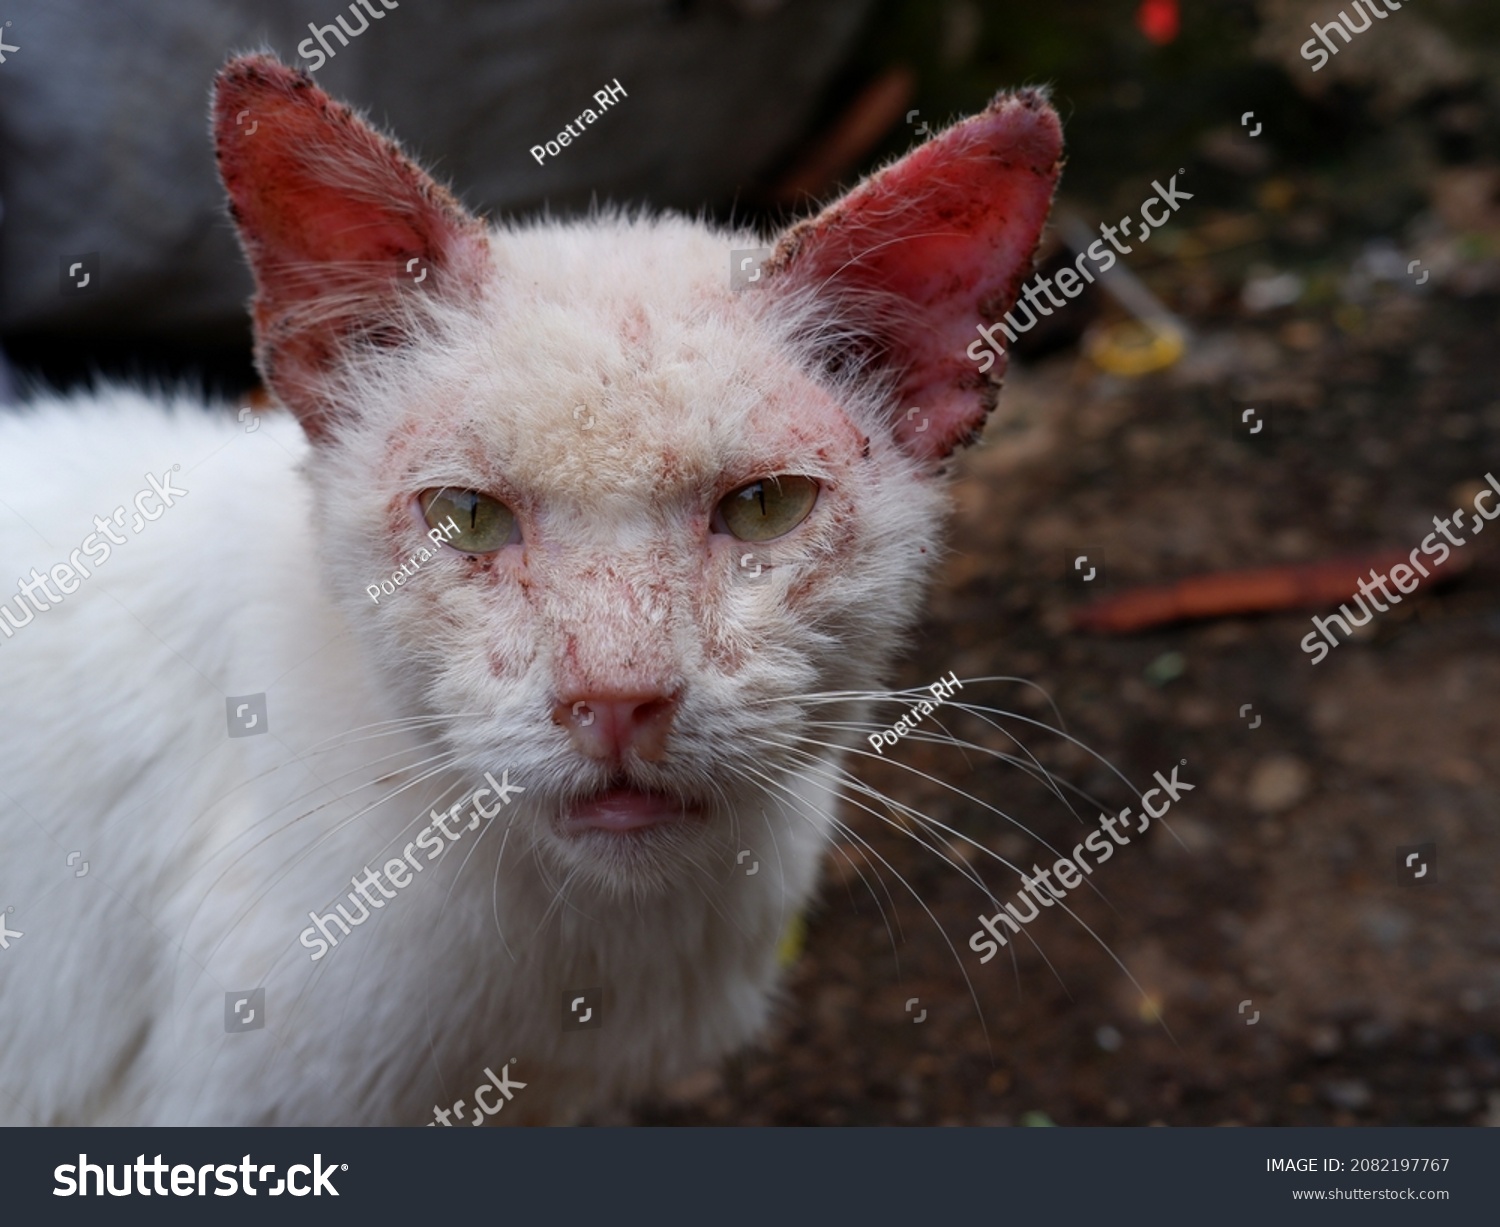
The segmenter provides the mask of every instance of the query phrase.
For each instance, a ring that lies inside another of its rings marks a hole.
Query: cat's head
[[[1039,92],[1012,95],[932,139],[782,237],[747,288],[731,289],[731,251],[759,243],[680,218],[602,213],[583,222],[485,227],[363,120],[274,59],[253,56],[231,62],[219,77],[214,124],[220,167],[257,284],[254,312],[259,369],[310,436],[318,535],[333,589],[391,687],[430,716],[469,779],[503,768],[524,787],[539,848],[601,883],[665,881],[675,865],[735,846],[730,810],[805,823],[785,784],[799,776],[804,798],[821,746],[854,743],[853,706],[800,703],[796,697],[875,688],[918,604],[940,537],[943,459],[977,435],[999,389],[965,354],[976,324],[1009,310],[1029,269],[1061,163],[1058,118]]]

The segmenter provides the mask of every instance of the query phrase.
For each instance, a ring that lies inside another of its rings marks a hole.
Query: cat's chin
[[[627,836],[662,828],[701,822],[704,817],[703,806],[676,795],[623,786],[616,787],[570,802],[563,810],[560,827],[565,836],[578,836],[593,832]]]

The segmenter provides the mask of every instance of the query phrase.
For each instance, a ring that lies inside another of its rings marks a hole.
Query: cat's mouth
[[[566,803],[562,813],[561,828],[564,835],[578,835],[594,831],[620,835],[628,835],[671,825],[701,820],[705,809],[699,802],[681,795],[638,788],[622,780],[615,780],[602,790]]]

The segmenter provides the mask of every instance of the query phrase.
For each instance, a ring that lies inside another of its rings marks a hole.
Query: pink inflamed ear
[[[912,455],[936,461],[976,438],[996,400],[1007,357],[1000,353],[991,375],[965,352],[977,338],[976,325],[997,320],[1014,305],[1033,259],[1061,168],[1060,120],[1041,91],[1030,89],[997,97],[984,112],[957,124],[874,175],[816,216],[790,228],[781,239],[767,267],[769,289],[778,285],[826,294],[868,331],[875,360],[897,374],[900,401],[890,425],[900,445]]]
[[[263,54],[232,59],[217,77],[213,111],[214,136],[220,172],[256,283],[254,310],[257,364],[266,383],[297,416],[315,443],[329,437],[341,411],[331,396],[331,377],[353,346],[400,344],[404,338],[403,294],[477,294],[489,261],[484,226],[387,139],[315,86],[310,77]]]

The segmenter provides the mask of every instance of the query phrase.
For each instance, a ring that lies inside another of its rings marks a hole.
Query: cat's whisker
[[[508,824],[502,836],[502,843],[496,857],[492,882],[492,912],[496,932],[506,952],[511,958],[513,963],[517,961],[515,953],[511,948],[503,930],[499,914],[499,880],[505,852],[513,824]]]
[[[307,753],[319,752],[330,746],[347,744],[344,739],[373,730],[382,730],[376,736],[437,724],[451,724],[467,719],[483,718],[487,713],[480,711],[457,711],[452,713],[431,713],[423,715],[393,718],[350,727],[327,737],[308,748]]]
[[[164,863],[171,863],[170,851],[174,851],[199,823],[207,820],[217,807],[230,799],[239,791],[266,780],[295,764],[304,766],[318,782],[312,787],[282,801],[279,807],[288,808],[318,792],[320,788],[332,788],[332,782],[321,780],[301,759],[316,754],[331,753],[347,747],[338,740],[362,729],[355,729],[336,734],[302,753],[243,778],[235,785],[212,800],[188,826],[172,845],[168,855],[162,858]],[[383,736],[407,731],[411,728],[431,724],[447,723],[448,717],[429,716],[386,721],[379,724],[393,726],[386,732],[374,736]],[[361,764],[334,777],[334,781],[342,780],[351,775],[364,774],[371,767],[413,750],[433,748],[429,745],[405,747],[373,761]],[[134,809],[120,814],[122,819],[151,803],[152,798],[147,798]],[[372,724],[363,728],[380,727]]]
[[[775,697],[764,701],[808,702],[814,704],[865,704],[885,702],[910,707],[916,702],[932,702],[931,688],[914,688],[900,691],[827,692]],[[1095,754],[1060,728],[1054,728],[1012,712],[980,708],[960,702],[950,697],[940,704],[932,703],[935,709],[943,705],[951,706],[975,714],[987,710],[1025,722],[1074,742],[1090,754]],[[1052,783],[1054,777],[1014,734],[982,716],[977,717],[1007,737],[1030,758],[1051,790],[1067,808],[1083,821]],[[1060,723],[1064,723],[1057,704],[1043,687],[1027,679],[1007,676],[966,679],[963,684],[981,684],[992,681],[1015,683],[1031,688],[1044,696]],[[934,712],[928,714],[935,724],[947,731],[947,727]],[[987,752],[984,747],[964,742],[969,748]],[[885,731],[886,726],[871,725],[869,731]],[[1123,780],[1123,776],[1111,764],[1105,763]]]
[[[840,782],[873,800],[880,802],[915,823],[922,831],[949,830],[942,824],[913,808],[888,797],[836,764],[829,764],[825,757],[787,747],[790,753],[797,755],[803,771],[831,765],[839,774],[831,776],[823,771],[816,772],[822,777]],[[988,890],[975,871],[933,844],[928,843],[909,828],[843,794],[835,793],[840,798],[874,815],[895,828],[902,831],[988,895]],[[995,854],[1007,868],[1014,868]]]
[[[887,925],[890,929],[890,920],[886,915],[885,910],[863,873],[843,849],[835,845],[836,849],[843,855],[863,883],[870,892],[875,903]],[[749,777],[740,772],[736,772],[741,778],[745,778],[768,796],[772,796],[760,779]],[[884,880],[877,878],[886,894],[886,899],[891,905],[893,913],[895,909],[895,900],[890,894],[889,890],[885,885]],[[846,832],[850,829],[835,815],[829,815],[838,825],[838,829],[842,832]],[[800,798],[796,798],[795,794],[791,794],[800,806],[804,807],[804,814],[807,815],[806,802]],[[861,855],[866,855],[866,863],[869,864],[867,855],[861,850]],[[895,943],[895,936],[892,932],[893,947]],[[896,925],[899,929],[899,918]],[[761,817],[765,818],[763,810]],[[733,763],[726,766],[733,767]]]
[[[970,993],[981,1028],[985,1036],[987,1047],[993,1056],[993,1046],[977,992],[959,953],[934,913],[921,896],[899,871],[866,841],[850,828],[834,819],[836,823],[878,860],[894,875],[928,917],[949,949]],[[753,768],[747,768],[741,765],[738,770],[747,770],[794,797],[790,789]],[[898,830],[904,829],[892,821],[881,817]],[[825,788],[833,796],[838,797],[842,795]]]
[[[1018,715],[1014,712],[1003,712],[1014,720],[1021,720],[1051,732],[1059,733],[1065,740],[1078,747],[1091,757],[1102,766],[1106,766],[1109,770],[1131,793],[1139,801],[1141,794],[1139,788],[1125,777],[1125,772],[1108,759],[1078,739],[1066,733],[1062,733],[1058,730],[1034,720],[1030,720],[1024,715]],[[1161,828],[1178,841],[1178,846],[1187,853],[1188,845],[1172,827],[1172,823],[1164,819],[1157,819],[1161,824]],[[960,705],[968,711],[980,716],[981,720],[991,723],[979,712],[992,711],[992,708],[981,708],[977,706]],[[1087,798],[1093,800],[1089,793],[1079,793]],[[1093,801],[1097,806],[1101,802]],[[1099,806],[1104,809],[1104,804]]]
[[[1148,999],[1144,989],[1135,978],[1128,968],[1115,954],[1111,947],[1085,922],[1064,904],[1063,907],[1068,913],[1105,951],[1127,977],[1140,993],[1143,999]],[[1026,937],[1053,975],[1066,994],[1071,998],[1071,992],[1058,970],[1036,940],[1034,935],[1028,931],[1024,931]],[[959,961],[960,970],[964,972],[966,984],[968,985],[972,998],[974,995],[974,989],[972,983],[969,979],[956,950],[955,951],[950,940],[948,943],[951,951],[953,951],[955,959]],[[985,894],[988,899],[998,908],[1000,905],[984,884],[971,877],[970,880],[975,882]],[[887,819],[880,815],[876,815],[889,825],[915,839],[911,831]],[[1019,966],[1016,957],[1014,946],[1011,944],[1011,958],[1018,977],[1017,983],[1018,991],[1020,991],[1019,972]],[[888,798],[880,797],[887,805],[897,806],[898,804]],[[853,804],[859,805],[850,798],[841,796],[841,799]],[[876,812],[863,805],[858,806],[871,813]],[[924,847],[931,847],[919,839],[915,841],[924,845]],[[849,782],[858,784],[860,782],[851,778]],[[1009,868],[1015,868],[1008,864],[1010,863],[1002,861]],[[1109,904],[1107,898],[1104,902],[1114,910]],[[944,933],[945,942],[948,940],[945,931]],[[976,1007],[978,1007],[977,997],[975,997]],[[899,807],[904,810],[907,807]],[[981,1023],[983,1022],[981,1011]],[[841,795],[835,793],[836,797]],[[916,815],[920,818],[924,816]],[[874,795],[879,796],[878,792]],[[942,931],[939,924],[940,931]],[[1168,1033],[1170,1037],[1170,1031]],[[1173,1037],[1175,1043],[1175,1037]]]
[[[352,823],[404,792],[444,772],[458,756],[458,752],[449,750],[430,757],[424,762],[436,764],[414,779],[375,800],[326,831],[310,845],[295,851],[283,862],[280,870],[241,910],[206,956],[212,958],[238,927],[285,877],[320,846],[336,836]],[[222,880],[243,859],[271,839],[342,798],[337,798],[311,810],[297,814],[272,831],[264,834],[224,869],[210,886],[193,913],[194,918]],[[294,943],[289,940],[283,953],[272,966],[272,971],[288,953],[293,952]],[[178,957],[182,956],[191,922],[178,945]],[[419,815],[403,827],[403,832],[420,819]]]
[[[383,847],[378,850],[375,856],[379,857],[400,846],[402,840],[416,825],[424,820],[423,815],[417,814],[407,821],[405,825],[392,836]],[[428,809],[435,810],[449,798],[455,790],[460,788],[461,781],[455,779]],[[461,790],[459,800],[447,808],[449,810],[461,807],[469,803],[478,789],[471,786]],[[412,786],[448,769],[445,767],[436,768],[417,780],[411,781]],[[342,825],[346,825],[369,811],[367,809],[345,821]],[[392,793],[376,804],[382,804],[391,797],[398,794]],[[460,751],[452,751],[454,758],[461,757]],[[434,761],[443,756],[435,756],[430,761]],[[447,765],[451,766],[451,758]]]
[[[214,855],[226,855],[237,841],[259,835],[249,846],[241,848],[210,885],[208,891],[209,896],[228,873],[235,869],[243,859],[257,850],[269,840],[314,816],[330,806],[340,804],[353,792],[357,792],[366,785],[362,784],[346,793],[335,793],[331,799],[311,808],[298,811],[271,831],[258,830],[263,824],[276,821],[272,814],[256,820],[250,828]],[[419,771],[430,767],[425,773],[394,791],[372,802],[366,807],[323,836],[324,840],[330,838],[349,822],[356,820],[406,789],[422,782],[445,769],[457,756],[455,751],[441,750],[436,753],[403,768],[402,772]],[[298,861],[319,845],[315,844],[311,848],[298,850],[285,865],[286,870],[294,868]],[[363,768],[354,768],[334,778],[341,779],[351,775],[364,775],[368,769],[367,765]],[[289,809],[300,797],[290,799],[279,807],[280,811]],[[279,882],[284,873],[272,881],[272,886]],[[194,820],[194,825],[205,818],[206,814]],[[313,789],[301,796],[306,797],[319,789]],[[319,786],[327,788],[332,786],[324,784]],[[259,902],[259,896],[251,906]]]
[[[288,1021],[294,1020],[304,998],[311,992],[331,964],[321,964],[315,970],[313,974],[309,976],[302,989],[293,1000],[287,1011]],[[296,953],[296,944],[288,940],[281,953],[272,965],[271,972],[281,966],[283,960]],[[437,797],[436,804],[442,804],[459,787],[456,781],[445,789]],[[369,956],[368,952],[361,956],[361,965]],[[344,1008],[347,1012],[350,1003],[346,1002]],[[406,829],[410,829],[412,823],[408,823]],[[421,820],[419,815],[413,822]]]
[[[817,771],[818,776],[853,788],[862,795],[887,806],[916,822],[920,829],[927,830],[932,822],[925,815],[886,796],[820,756],[789,747],[775,746],[796,756],[801,771],[824,766],[834,766],[839,774],[830,776],[827,772]],[[823,791],[873,815],[882,822],[905,834],[983,890],[983,883],[963,864],[949,857],[940,849],[922,839],[918,834],[886,814],[882,814],[852,797],[818,784]]]
[[[1000,728],[981,713],[992,713],[1029,724],[1039,729],[1056,734],[1070,744],[1081,750],[1115,776],[1139,802],[1142,795],[1139,789],[1135,787],[1118,767],[1082,741],[1063,731],[1013,712],[1001,712],[986,707],[955,703],[956,707],[969,712],[993,727]],[[1188,846],[1164,818],[1159,820],[1163,829],[1174,839],[1183,851],[1189,851]],[[1087,793],[1081,794],[1097,805]]]
[[[1064,727],[1054,728],[1014,713],[967,704],[951,696],[938,703],[934,702],[930,687],[916,687],[897,691],[831,691],[765,697],[754,702],[761,703],[825,704],[830,703],[888,703],[909,706],[914,702],[933,702],[934,709],[944,705],[974,712],[988,711],[1022,720],[1072,740]],[[960,688],[992,682],[1017,684],[1034,690],[1046,700],[1060,726],[1065,723],[1057,703],[1045,688],[1030,679],[1006,675],[960,679]],[[1114,771],[1113,765],[1080,742],[1073,742]]]
[[[779,842],[776,836],[775,829],[765,809],[759,809],[758,814],[767,830],[767,834],[771,841],[777,864],[778,880],[781,888],[780,895],[783,905],[782,909],[784,916],[787,912],[786,903],[788,896],[786,885],[786,870]]]
[[[930,818],[895,802],[879,793],[869,789],[858,780],[844,772],[850,783],[858,785],[862,790],[869,791],[888,805],[900,808],[904,813],[929,826],[935,826],[945,830],[948,829]],[[1115,956],[1113,950],[1097,936],[1091,928],[1064,905],[1064,910],[1068,912],[1106,951],[1129,977],[1131,981],[1145,997],[1144,991],[1121,961]],[[1051,971],[1064,991],[1071,998],[1071,992],[1057,969],[1037,942],[1032,934],[1028,931],[1026,936]],[[978,886],[993,905],[998,909],[1002,906],[986,885],[972,874],[966,872],[962,875]],[[1108,908],[1118,916],[1119,912],[1102,892],[1090,882],[1090,886]],[[1018,868],[1012,865],[1008,861],[994,853],[988,853],[1008,868],[1015,872],[1024,879],[1024,876]],[[910,831],[896,823],[889,824],[911,836]],[[974,844],[982,851],[990,852],[981,845]],[[920,840],[915,840],[925,847],[931,847]],[[1012,948],[1012,960],[1015,961],[1015,954]],[[844,800],[854,803],[850,798],[844,797]],[[946,861],[947,857],[941,858]],[[861,806],[861,808],[869,808]]]
[[[921,815],[902,806],[903,811],[925,823],[959,839],[1000,864],[1015,874],[1024,881],[1024,873],[1005,857],[968,836],[944,825],[926,815]],[[1089,888],[1117,917],[1121,914],[1112,902],[1093,881],[1091,877],[1083,879]],[[1046,848],[1056,858],[1059,854],[1051,845],[1017,822],[1016,825],[1029,837]],[[979,886],[989,900],[997,909],[1002,906],[986,886],[974,876],[969,879]],[[912,771],[928,779],[934,779],[925,773],[917,771],[905,764],[897,763],[904,769]],[[977,800],[961,790],[947,784],[943,785],[971,800]],[[883,761],[891,761],[857,750],[853,752]],[[1004,818],[1006,815],[982,802],[978,802]],[[812,745],[825,746],[825,742],[809,741]],[[896,804],[888,801],[887,804]]]
[[[1057,851],[1041,837],[1018,820],[997,807],[981,800],[965,790],[920,769],[895,759],[888,759],[857,747],[846,747],[817,739],[793,735],[791,739],[795,743],[814,746],[824,750],[838,750],[875,761],[892,763],[899,768],[948,790],[1007,821],[1033,840],[1057,856]],[[972,838],[927,816],[923,816],[925,821],[950,837],[958,839],[1016,872],[1020,872],[1000,855]]]
[[[318,781],[314,786],[281,801],[278,808],[283,810],[291,808],[325,788],[334,793],[334,799],[303,813],[303,817],[310,816],[344,797],[332,785],[353,776],[367,775],[372,768],[402,755],[435,748],[432,743],[407,746],[371,761],[361,763],[327,780],[314,776]],[[207,822],[218,807],[226,802],[242,789],[268,778],[278,772],[300,763],[300,759],[293,757],[242,781],[210,802],[172,844],[172,851],[192,834],[199,823]],[[377,783],[393,775],[419,769],[436,758],[431,757],[373,777],[371,783]],[[253,825],[250,831],[242,832],[212,855],[217,856],[227,852],[235,841],[254,832]],[[257,819],[256,826],[267,819]],[[163,861],[171,861],[168,855]]]
[[[885,892],[887,900],[891,905],[891,913],[888,914],[873,886],[842,844],[835,842],[832,847],[850,866],[869,893],[886,928],[894,956],[899,964],[899,947],[896,931],[900,926],[895,903],[884,880],[876,873],[876,878]],[[834,830],[845,837],[856,848],[869,866],[869,855],[859,838],[848,825],[835,815],[827,815]],[[774,797],[762,776],[758,778],[730,764],[731,772],[749,783],[774,801]],[[787,790],[791,800],[805,820],[816,825],[817,817],[815,811],[809,810],[804,800]],[[895,929],[892,924],[893,914],[896,920]],[[849,897],[853,903],[852,890]]]
[[[1094,929],[1066,904],[1063,900],[1060,899],[1055,902],[1090,936],[1109,957],[1127,978],[1140,995],[1143,1000],[1149,1000],[1149,995],[1130,970],[1118,956],[1111,947]],[[968,837],[961,834],[944,825],[933,820],[924,815],[915,815],[921,820],[947,833],[955,835],[959,838],[970,844],[980,851],[990,856],[1015,873],[1019,876],[1024,876],[1018,868],[1010,864],[1010,862],[1001,856]],[[1069,991],[1065,983],[1062,979],[1060,975],[1035,940],[1029,931],[1023,930],[1025,934],[1052,971],[1065,992]],[[1098,897],[1118,916],[1119,912],[1097,886],[1093,882],[1091,877],[1085,879],[1092,892]],[[972,881],[976,881],[983,891],[985,895],[997,908],[1001,906],[989,889],[982,884],[977,882],[975,878],[968,874],[964,874]],[[1051,848],[1051,846],[1024,828],[1020,828],[1055,855],[1057,855],[1056,850]],[[897,806],[905,812],[909,812],[916,813],[913,811],[908,811],[907,807],[883,797],[880,798],[888,804]],[[1174,1036],[1166,1025],[1164,1020],[1158,1019],[1164,1030],[1173,1041],[1175,1045],[1177,1042]],[[825,743],[802,738],[798,738],[799,741],[806,741],[824,748],[838,748],[836,747],[830,747]],[[898,763],[907,769],[930,780],[933,778],[925,773]],[[864,752],[867,757],[879,759],[881,761],[896,761],[894,760],[880,759],[878,756]],[[968,796],[960,790],[947,785],[944,785],[965,796]],[[1001,813],[986,804],[985,807],[994,810],[992,812]],[[851,781],[858,783],[858,781],[854,781],[852,776]],[[861,753],[861,751],[856,750],[855,753]],[[981,806],[985,803],[980,802]],[[861,806],[861,808],[869,808]],[[898,829],[903,829],[898,826]],[[941,783],[941,781],[934,781]]]
[[[989,718],[993,716],[1013,720],[1053,735],[1081,751],[1116,777],[1134,796],[1139,797],[1140,793],[1119,768],[1084,742],[1066,731],[1020,713],[952,699],[946,705],[975,716],[998,731],[1007,732]]]
[[[581,865],[571,866],[566,875],[556,889],[552,898],[540,919],[532,935],[534,941],[544,931],[554,914],[559,912],[563,907],[574,908],[573,904],[566,899],[567,889],[576,877],[584,871]],[[586,917],[596,923],[600,923],[597,918]],[[579,914],[587,916],[587,912]]]
[[[1043,786],[1056,797],[1081,825],[1088,825],[1063,793],[1065,789],[1103,811],[1106,806],[1086,790],[1055,774],[1028,751],[1026,759],[995,749],[956,738],[945,730],[943,736],[921,729],[916,729],[907,734],[905,740],[937,746],[952,745],[971,750],[1016,768]],[[805,727],[826,729],[834,731],[861,731],[864,726],[850,722],[829,722],[809,721]],[[869,753],[856,745],[849,745],[848,750],[870,757]],[[877,753],[873,758],[879,761],[896,762],[900,761]]]
[[[966,751],[973,751],[1015,767],[1046,787],[1077,816],[1058,789],[1066,789],[1095,805],[1100,804],[1090,793],[1054,773],[1032,755],[1024,758],[959,737],[943,727],[943,734],[939,735],[920,728],[910,731],[903,740],[941,746],[950,746]],[[869,722],[843,721],[805,721],[803,728],[822,729],[838,732],[854,732],[866,735],[873,732],[885,731],[885,726]]]
[[[849,753],[875,761],[887,762],[955,792],[1013,823],[1026,835],[1044,847],[1055,856],[1059,855],[1055,848],[1016,820],[959,788],[913,767],[896,758],[873,753],[856,745],[838,747],[833,744],[807,738],[794,736],[792,740],[825,749],[832,748],[843,748]],[[998,860],[1009,868],[1019,873],[1015,868],[991,851],[970,838],[956,832],[950,832],[977,849]],[[1002,752],[978,745],[971,747],[977,751],[1020,766],[1025,770],[1025,766]],[[949,744],[949,740],[915,729],[907,738],[919,739],[934,744]],[[1053,786],[1049,790],[1062,799],[1069,812],[1083,824],[1083,819],[1065,798],[1061,798],[1057,788]],[[1032,766],[1050,780],[1053,778],[1050,772],[1033,757],[1029,755]],[[1112,911],[1119,912],[1090,880],[1090,887]],[[1072,790],[1092,803],[1099,804],[1089,793],[1061,781]],[[825,727],[830,722],[821,722]]]
[[[453,876],[438,912],[439,921],[446,911],[465,868],[478,853],[484,837],[494,824],[492,820],[478,828],[474,841]],[[429,991],[424,997],[424,1023],[426,1028],[428,1049],[431,1065],[446,1093],[444,1073],[438,1054],[432,1015],[436,995]],[[505,825],[501,845],[496,857],[495,872],[497,884],[501,864],[511,828],[515,825],[517,816],[513,812]],[[495,917],[502,944],[515,963],[515,957],[499,928],[498,912]],[[429,975],[436,973],[436,965],[429,969]]]
[[[440,774],[462,755],[457,751],[445,748],[417,762],[407,764],[393,772],[387,772],[370,781],[374,783],[396,774],[405,774],[425,768],[430,768],[414,779],[408,781],[400,787],[373,801],[363,809],[347,818],[324,835],[323,839],[297,853],[269,885],[274,886],[298,863],[298,859],[311,854],[319,844],[341,831],[344,827],[404,792]],[[382,736],[411,731],[416,727],[431,725],[445,725],[460,717],[434,716],[425,716],[396,720],[382,721],[338,734],[322,743],[308,753],[327,753]],[[251,852],[267,839],[316,814],[330,805],[342,801],[348,793],[334,795],[334,799],[298,814],[241,853],[241,858]],[[352,775],[367,774],[370,767],[415,750],[432,749],[434,745],[430,744],[412,746],[382,757],[340,774],[333,779],[340,781]],[[400,842],[401,837],[423,818],[418,814],[406,823],[397,834],[380,851],[380,856]],[[373,728],[381,728],[382,732],[351,742],[342,740],[354,732],[366,731]],[[439,803],[445,800],[453,792],[453,785],[438,797]],[[251,904],[252,909],[265,895],[263,891]],[[225,874],[235,867],[240,857],[225,869]],[[301,798],[294,798],[282,804],[284,808]],[[309,796],[318,789],[307,790],[302,796]],[[332,788],[331,782],[324,782],[319,786]],[[243,919],[243,914],[231,926],[230,930]]]
[[[729,824],[729,844],[737,849],[742,843],[742,833],[739,826],[739,815],[736,807],[729,797],[722,783],[717,780],[708,780],[709,784],[719,803],[719,812],[727,817]],[[763,808],[757,812],[770,838],[776,856],[778,881],[782,897],[786,896],[785,868],[775,830]],[[737,858],[735,866],[730,869],[731,875],[739,863]]]
[[[377,952],[382,953],[387,963],[396,956],[394,947],[389,944],[383,944],[376,941],[360,942],[357,964],[352,975],[352,980],[377,982],[385,978],[380,973],[380,969],[366,970],[367,965],[377,957]],[[339,1016],[338,1023],[341,1028],[346,1025],[349,1010],[354,1007],[350,999],[345,998]],[[442,805],[460,786],[459,781],[454,781],[439,795],[437,803]],[[304,993],[310,990],[318,975],[314,975],[308,978]],[[302,1002],[300,993],[288,1015],[294,1017],[296,1008]],[[367,906],[372,918],[375,910],[382,910],[371,905]],[[379,864],[378,857],[391,847],[390,843],[375,858]],[[296,953],[289,943],[288,949]],[[462,798],[457,804],[463,804]],[[419,817],[413,821],[420,821]]]
[[[901,690],[852,690],[791,693],[763,696],[748,701],[747,705],[813,702],[879,701],[901,701],[913,698],[931,698],[931,689],[925,685]],[[959,679],[961,687],[992,682],[1019,684],[1035,690],[1046,698],[1061,722],[1061,715],[1055,703],[1043,686],[1033,680],[1017,676],[992,675],[983,677]]]

